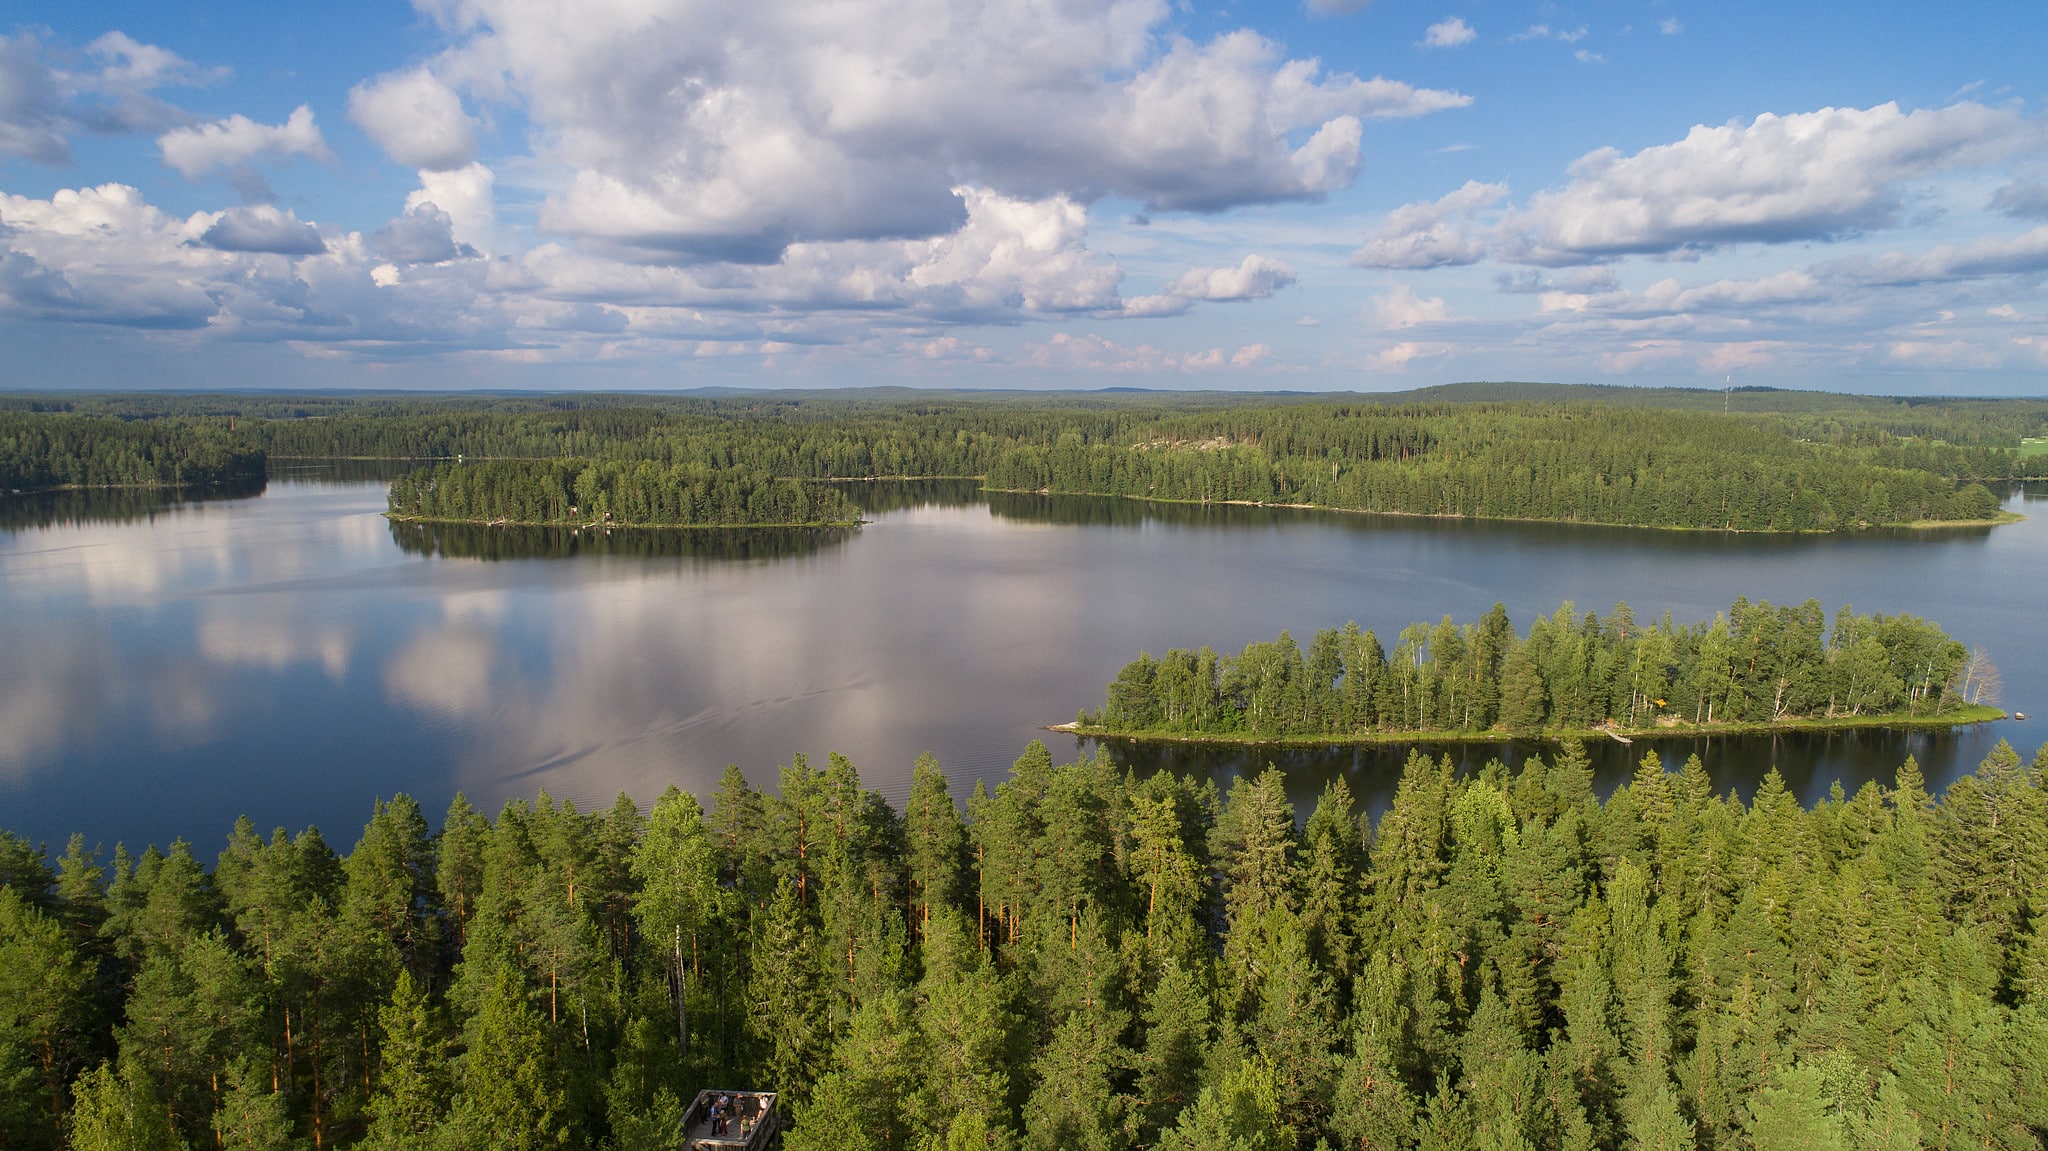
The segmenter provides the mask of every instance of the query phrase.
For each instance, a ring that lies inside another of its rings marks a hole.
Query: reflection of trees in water
[[[423,461],[394,459],[333,459],[274,457],[268,460],[268,475],[272,480],[321,484],[347,485],[371,482],[387,483],[422,466]]]
[[[801,557],[841,543],[857,529],[845,528],[729,529],[613,529],[430,523],[390,521],[393,539],[402,550],[419,555],[488,560],[567,558],[585,554],[642,558],[700,558],[716,560],[759,560]]]
[[[1999,742],[2001,724],[1982,724],[1950,730],[1868,730],[1736,736],[1689,736],[1666,739],[1637,738],[1632,746],[1601,738],[1584,743],[1599,795],[1606,796],[1628,780],[1645,755],[1655,753],[1668,771],[1677,771],[1690,755],[1699,755],[1718,795],[1734,790],[1747,800],[1768,770],[1777,769],[1787,790],[1809,804],[1823,800],[1837,781],[1849,795],[1866,783],[1892,784],[1901,762],[1914,757],[1934,792],[1975,769]],[[1226,790],[1238,775],[1253,775],[1270,764],[1285,772],[1287,791],[1304,818],[1330,779],[1342,774],[1361,807],[1377,816],[1390,805],[1409,755],[1417,753],[1433,760],[1448,756],[1460,774],[1474,775],[1496,760],[1513,771],[1531,754],[1553,759],[1561,750],[1555,743],[1522,741],[1406,745],[1310,746],[1161,743],[1076,737],[1077,746],[1106,754],[1115,764],[1143,775],[1164,769],[1183,776],[1211,776]]]
[[[982,483],[977,479],[924,479],[916,480],[826,481],[870,516],[883,513],[908,510],[922,506],[959,507],[975,506],[983,502]]]
[[[183,488],[112,488],[57,490],[0,497],[0,531],[18,531],[67,524],[96,523],[122,523],[147,520],[185,505],[218,501],[249,499],[264,494],[266,481],[259,479]]]

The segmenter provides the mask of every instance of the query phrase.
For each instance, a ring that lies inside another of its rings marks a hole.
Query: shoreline
[[[581,529],[593,528],[653,531],[804,529],[860,527],[869,522],[865,520],[792,522],[685,524],[585,521],[531,521],[503,519],[466,519],[405,515],[388,511],[382,517],[393,522],[491,527]]]
[[[1547,728],[1534,732],[1514,732],[1506,729],[1382,732],[1336,735],[1261,736],[1232,732],[1192,734],[1160,731],[1119,731],[1076,722],[1041,726],[1041,730],[1060,732],[1085,738],[1135,743],[1287,747],[1352,747],[1421,744],[1473,744],[1527,742],[1558,743],[1608,738],[1626,743],[1722,736],[1742,736],[1882,730],[1934,730],[1964,727],[2010,719],[2009,713],[1995,707],[1968,705],[1957,711],[1934,716],[1899,715],[1794,719],[1759,723],[1678,724],[1668,727],[1634,728],[1608,727],[1580,728]]]
[[[1608,521],[1433,513],[1351,508],[1320,504],[1239,500],[1199,500],[1077,492],[1058,492],[1047,489],[1017,489],[989,487],[984,481],[983,491],[1009,494],[1129,500],[1144,503],[1187,506],[1232,506],[1334,512],[1343,514],[1494,523],[1521,523],[1635,530],[1759,535],[1822,536],[1891,529],[1933,529],[1994,527],[2024,521],[2026,515],[2002,510],[1991,519],[1941,521],[1929,520],[1833,528],[1745,528],[1625,523]]]

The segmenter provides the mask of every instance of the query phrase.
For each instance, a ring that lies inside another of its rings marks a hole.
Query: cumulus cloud
[[[2013,218],[2032,219],[2048,219],[2048,182],[2029,182],[2017,181],[2000,187],[1994,194],[1988,205],[1992,210]]]
[[[1583,25],[1573,30],[1553,29],[1549,24],[1536,24],[1508,38],[1511,43],[1541,40],[1554,40],[1569,44],[1582,40],[1588,33],[1588,28]]]
[[[307,255],[326,251],[326,245],[313,225],[299,219],[289,210],[282,211],[270,205],[261,204],[224,211],[199,237],[199,243],[222,251],[268,253],[286,255]]]
[[[1476,31],[1460,17],[1451,17],[1428,26],[1423,43],[1425,47],[1448,48],[1464,45],[1476,38]]]
[[[1942,244],[1920,253],[1890,252],[1874,257],[1841,260],[1827,266],[1826,270],[1837,277],[1863,284],[1900,285],[2048,272],[2048,224],[2017,235],[1985,237],[1959,244]]]
[[[183,114],[151,93],[162,87],[203,85],[224,78],[227,70],[202,68],[167,50],[137,41],[117,30],[98,37],[81,52],[51,49],[32,34],[0,35],[0,153],[51,165],[69,161],[69,137],[78,132],[117,133],[159,131],[184,119]]]
[[[1358,169],[1363,121],[1462,107],[1469,98],[1384,78],[1325,73],[1315,60],[1287,59],[1276,44],[1245,30],[1200,43],[1160,33],[1171,12],[1160,0],[1110,0],[1026,9],[992,4],[959,10],[942,20],[876,0],[829,6],[721,5],[674,0],[641,7],[553,8],[506,0],[473,0],[447,12],[467,36],[434,65],[437,74],[519,102],[546,162],[559,165],[565,181],[539,213],[544,230],[637,251],[639,259],[773,262],[791,243],[928,237],[951,231],[965,220],[953,187],[964,181],[1021,200],[1122,194],[1153,210],[1213,211],[1250,203],[1319,198],[1351,182]]]
[[[1536,269],[1516,269],[1500,273],[1494,278],[1498,291],[1510,294],[1534,294],[1560,291],[1570,293],[1586,294],[1616,290],[1617,280],[1613,267],[1605,265],[1565,269],[1557,274],[1548,274]]]
[[[404,206],[409,212],[426,205],[434,205],[449,218],[453,239],[459,243],[481,244],[485,242],[495,222],[495,175],[489,167],[475,161],[462,167],[446,171],[423,170],[419,173],[422,183],[421,188],[409,194]]]
[[[1227,302],[1269,298],[1278,290],[1296,283],[1295,271],[1285,263],[1252,253],[1236,267],[1190,270],[1167,285],[1158,294],[1133,298],[1124,304],[1123,314],[1130,316],[1164,316],[1182,314],[1198,301]]]
[[[2039,134],[2014,110],[1967,103],[1908,113],[1889,103],[1868,109],[1836,108],[1782,116],[1764,113],[1749,123],[1694,127],[1683,140],[1625,155],[1610,147],[1591,152],[1571,166],[1572,181],[1562,189],[1539,194],[1504,223],[1503,254],[1519,262],[1550,266],[1584,263],[1620,255],[1693,251],[1730,243],[1836,239],[1895,224],[1902,211],[1901,185],[1910,180],[2005,158]]]
[[[1452,319],[1452,309],[1442,297],[1420,298],[1409,285],[1401,284],[1386,293],[1373,297],[1368,311],[1381,328],[1396,330],[1412,328],[1421,325],[1442,323]]]
[[[424,67],[379,76],[356,86],[349,94],[348,115],[393,159],[406,166],[437,172],[458,169],[470,162],[476,146],[477,121],[465,113],[457,93]]]
[[[454,238],[452,221],[448,213],[432,202],[424,202],[408,209],[405,214],[391,221],[369,238],[370,250],[385,260],[409,263],[435,263],[478,256],[474,246],[457,242]]]
[[[1148,344],[1126,346],[1096,334],[1074,335],[1062,332],[1054,334],[1047,342],[1028,346],[1018,360],[1023,366],[1062,371],[1131,374],[1164,373],[1202,373],[1253,368],[1271,355],[1271,347],[1260,342],[1230,350],[1220,347],[1178,352]]]
[[[1475,216],[1503,200],[1508,190],[1505,184],[1469,181],[1460,188],[1435,201],[1410,203],[1391,212],[1380,230],[1351,256],[1354,264],[1367,267],[1417,269],[1474,264],[1487,257],[1488,237],[1475,223]]]
[[[0,34],[0,152],[42,163],[59,163],[69,158],[66,134],[69,122],[58,78],[42,61],[39,42],[26,34],[11,38]]]
[[[308,106],[301,105],[281,124],[267,125],[238,114],[214,122],[173,129],[157,139],[164,163],[195,181],[217,170],[224,171],[235,188],[251,199],[268,199],[268,187],[253,167],[258,160],[277,162],[300,154],[323,160],[333,158]]]

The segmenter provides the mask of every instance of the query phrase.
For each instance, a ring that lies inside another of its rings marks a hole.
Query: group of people
[[[713,1101],[710,1112],[711,1133],[714,1137],[732,1135],[732,1121],[737,1117],[740,1125],[739,1133],[742,1138],[750,1136],[757,1122],[765,1117],[770,1107],[770,1097],[766,1095],[757,1096],[721,1094]]]

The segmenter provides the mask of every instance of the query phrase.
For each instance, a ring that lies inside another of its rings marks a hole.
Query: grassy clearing
[[[2048,437],[2023,438],[2020,444],[2019,454],[2021,458],[2048,455]]]

